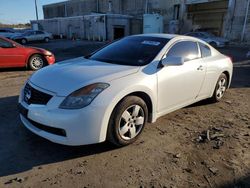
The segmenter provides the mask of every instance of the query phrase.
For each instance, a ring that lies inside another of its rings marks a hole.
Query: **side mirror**
[[[181,57],[165,57],[165,58],[161,60],[161,64],[164,66],[180,66],[184,64],[184,59]]]

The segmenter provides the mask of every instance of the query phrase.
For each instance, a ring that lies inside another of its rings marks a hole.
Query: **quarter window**
[[[199,58],[199,53],[198,46],[196,42],[188,41],[182,41],[184,42],[179,42],[174,45],[169,51],[167,54],[168,57],[183,57],[184,59],[184,61],[188,61]]]
[[[13,47],[12,43],[9,42],[2,39],[0,39],[0,47],[5,48],[9,48]]]
[[[202,58],[211,56],[211,50],[207,45],[200,43],[199,44],[201,52]]]
[[[36,34],[44,34],[44,32],[40,31],[36,31]]]

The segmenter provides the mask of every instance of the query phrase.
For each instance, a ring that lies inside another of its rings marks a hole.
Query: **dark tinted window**
[[[211,56],[211,50],[207,45],[200,43],[199,44],[200,48],[202,57],[205,58],[203,57],[207,57]]]
[[[44,34],[44,32],[40,31],[36,31],[36,34]]]
[[[197,34],[195,33],[189,33],[186,35],[190,36],[197,37]]]
[[[172,47],[171,48],[167,54],[168,57],[183,57],[185,62],[186,61],[192,60],[198,58],[199,58],[199,54],[198,47],[196,42],[186,41],[182,41],[184,42],[179,42],[177,43]]]
[[[5,48],[9,48],[13,47],[12,43],[11,43],[0,38],[0,47]]]
[[[98,51],[91,56],[90,55],[89,59],[116,64],[127,65],[136,66],[140,66],[145,65],[151,62],[161,50],[167,43],[169,39],[154,37],[134,36],[130,36],[132,37],[127,37],[111,44]]]
[[[203,36],[199,33],[189,33],[188,36],[198,37],[202,37]]]
[[[8,32],[5,30],[0,30],[0,32]]]
[[[28,31],[23,34],[23,35],[27,36],[34,35],[36,33],[32,31]]]

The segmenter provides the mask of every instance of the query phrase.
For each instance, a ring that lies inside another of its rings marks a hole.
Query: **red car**
[[[55,60],[55,56],[50,52],[44,49],[32,47],[29,47],[23,46],[13,41],[3,37],[0,37],[0,68],[19,67],[25,67],[29,68],[33,70],[37,70],[47,65],[49,65],[54,64]]]

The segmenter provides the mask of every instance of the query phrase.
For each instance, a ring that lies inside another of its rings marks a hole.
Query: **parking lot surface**
[[[20,89],[26,80],[33,72],[23,69],[3,69],[0,73],[0,187],[109,187],[236,187],[250,187],[250,61],[243,59],[243,50],[228,49],[223,50],[235,57],[233,82],[231,87],[226,94],[222,102],[214,104],[203,101],[169,114],[159,119],[153,124],[148,124],[140,138],[132,145],[122,148],[116,148],[108,143],[77,147],[68,147],[52,143],[31,133],[22,126],[17,110],[17,101]],[[54,52],[58,61],[68,59],[87,54],[104,45],[103,43],[80,41],[69,41],[63,40],[51,42],[47,44],[29,44],[35,46],[45,48]]]

